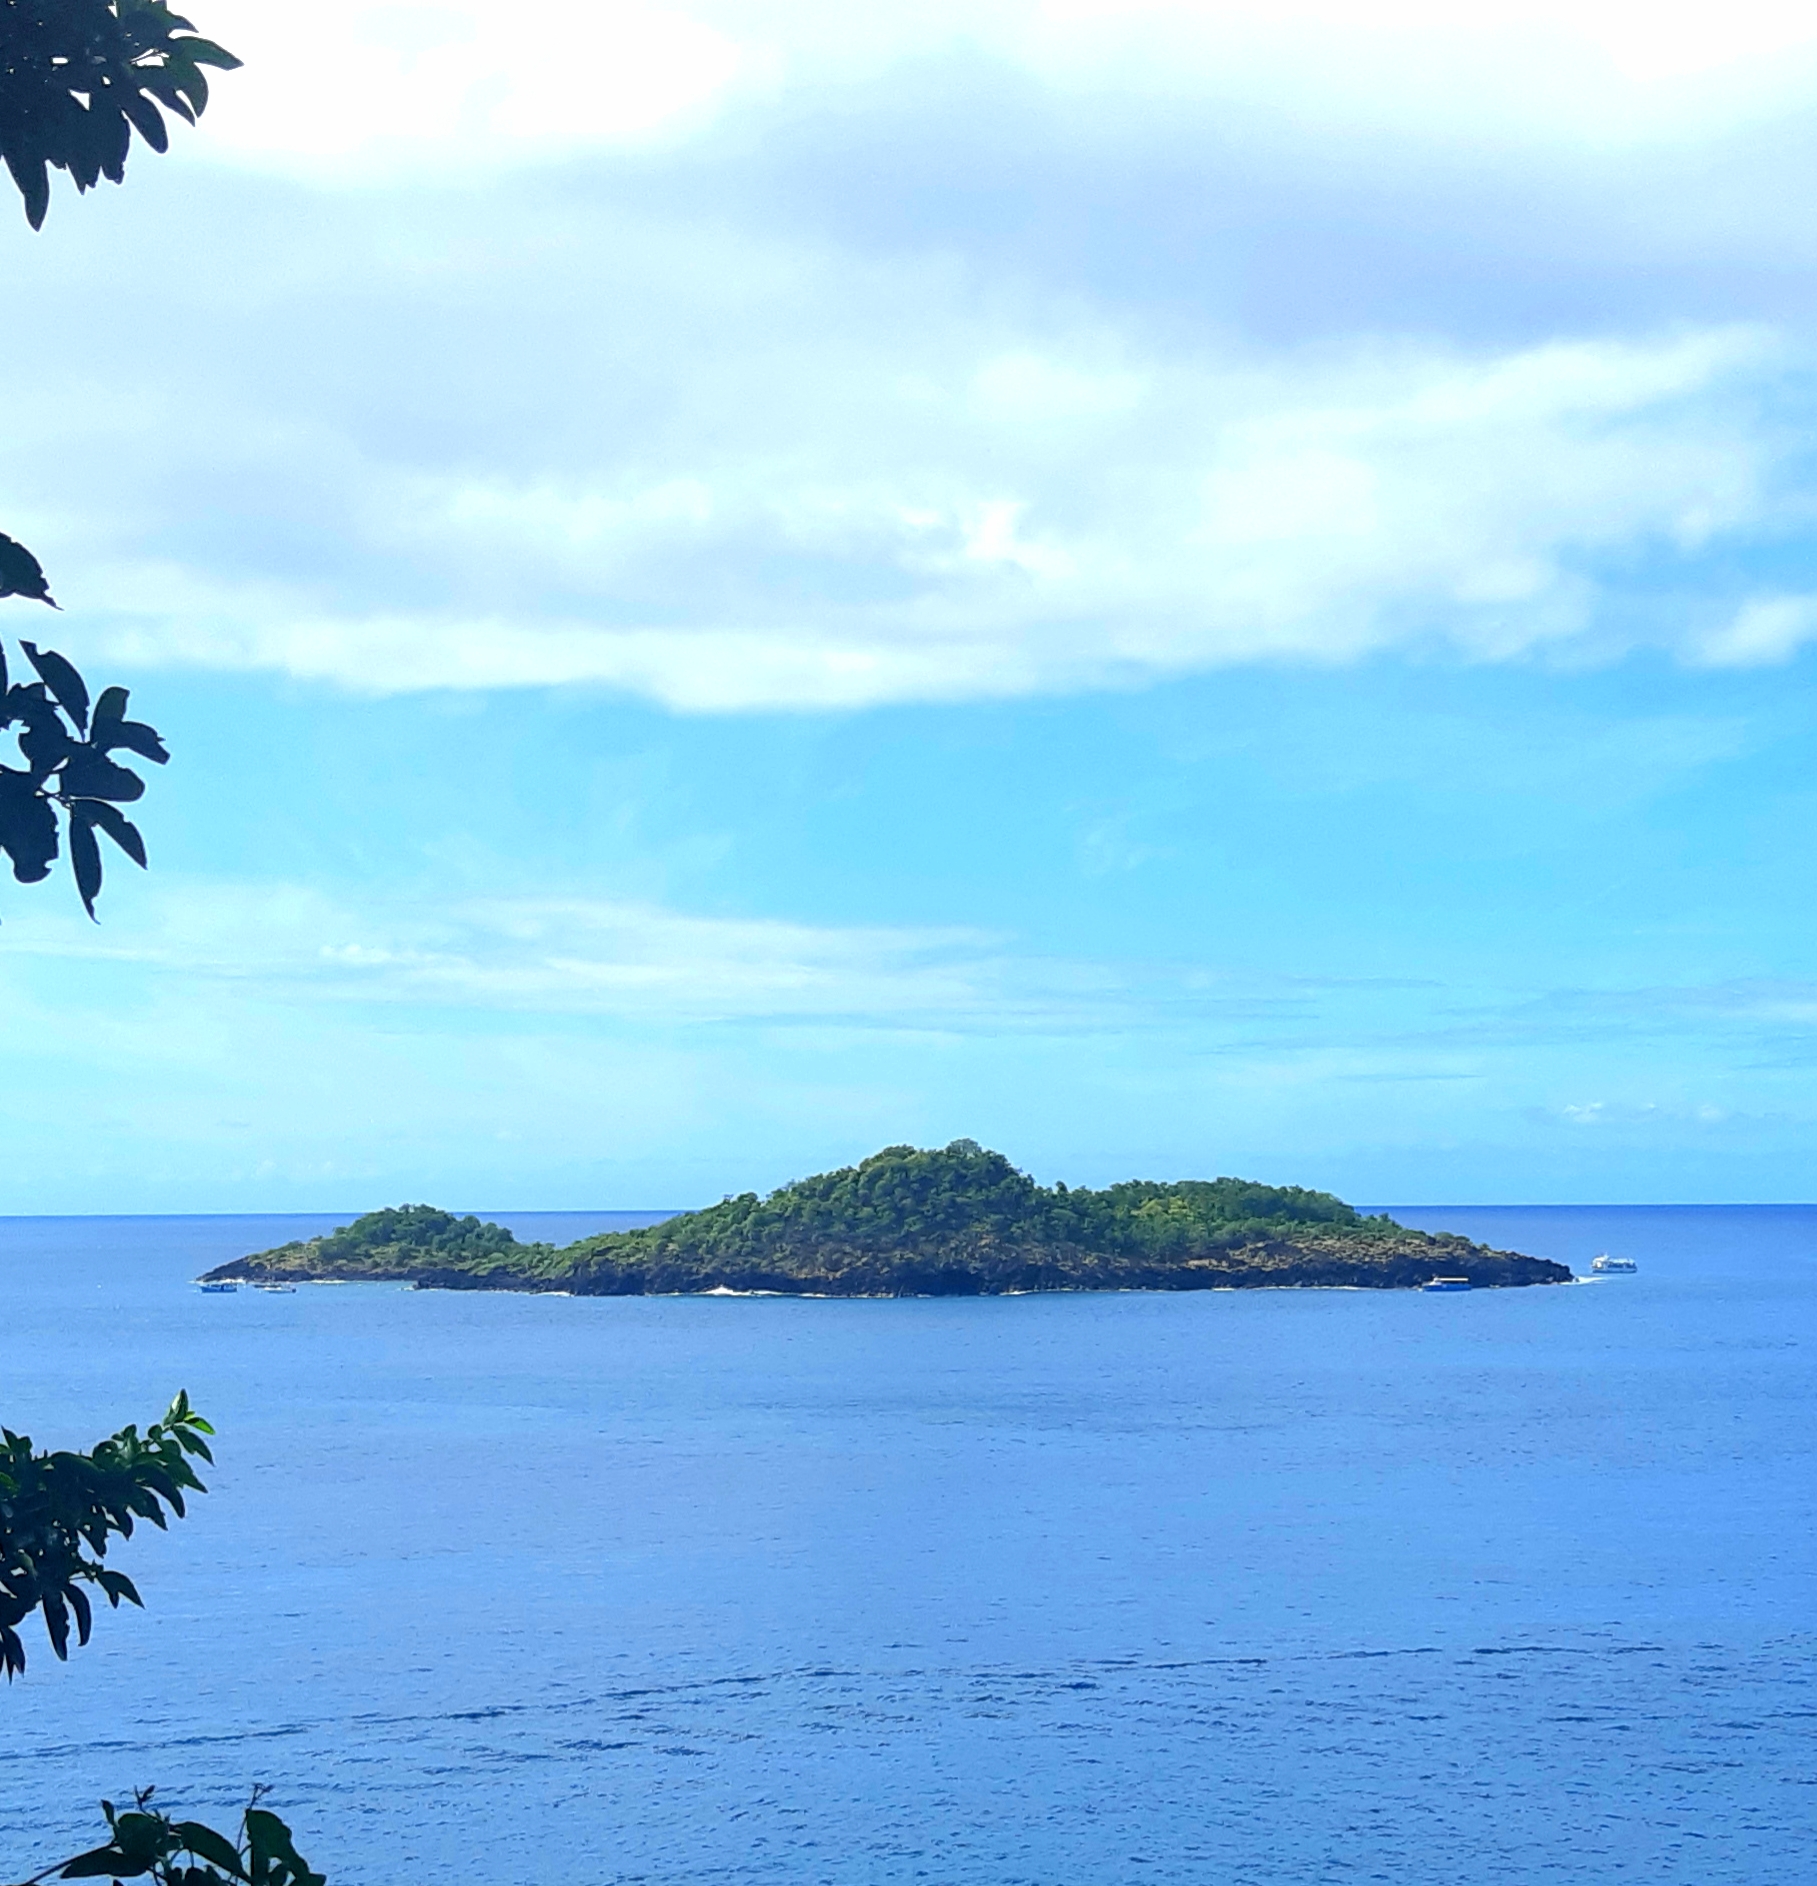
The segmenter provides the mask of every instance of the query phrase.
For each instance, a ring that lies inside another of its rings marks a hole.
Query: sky
[[[38,551],[65,611],[0,604],[0,633],[41,637],[132,696],[174,750],[141,806],[152,871],[117,862],[91,926],[68,883],[0,887],[0,1213],[689,1206],[857,1159],[885,1144],[978,1138],[1047,1182],[1239,1174],[1389,1203],[1810,1200],[1817,1135],[1817,19],[1783,5],[1431,4],[722,0],[659,4],[195,0],[196,25],[242,55],[200,124],[85,198],[60,179],[43,233],[0,204],[0,525]]]

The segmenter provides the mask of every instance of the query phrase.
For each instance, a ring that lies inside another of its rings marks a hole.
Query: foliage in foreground
[[[66,1660],[72,1625],[79,1645],[89,1641],[93,1608],[85,1586],[97,1587],[115,1609],[123,1600],[143,1606],[132,1579],[102,1563],[112,1537],[131,1537],[138,1519],[166,1528],[166,1508],[179,1517],[185,1513],[184,1493],[206,1491],[190,1459],[213,1460],[204,1437],[214,1431],[180,1392],[162,1418],[141,1434],[129,1425],[88,1452],[35,1453],[30,1438],[0,1428],[0,1666],[9,1680],[24,1671],[27,1655],[17,1627],[39,1610],[56,1657]]]
[[[134,132],[160,153],[169,146],[165,112],[194,124],[209,100],[204,66],[231,70],[241,63],[160,0],[0,0],[0,154],[36,230],[49,210],[50,170],[63,169],[83,192],[105,178],[120,183]],[[67,1659],[71,1629],[85,1645],[92,1627],[91,1585],[117,1605],[143,1603],[130,1577],[102,1564],[112,1538],[131,1536],[138,1518],[166,1528],[166,1510],[182,1516],[185,1492],[205,1491],[190,1458],[212,1459],[204,1436],[214,1431],[181,1394],[142,1437],[131,1425],[87,1452],[36,1453],[29,1438],[0,1428],[0,1663],[9,1681],[26,1667],[18,1625],[40,1610],[55,1655]],[[91,919],[103,874],[98,831],[144,867],[144,840],[118,807],[143,795],[143,780],[111,757],[122,747],[162,765],[169,758],[155,729],[126,718],[127,690],[110,686],[93,705],[81,673],[61,654],[21,641],[38,680],[11,686],[0,652],[0,732],[17,726],[21,767],[0,766],[0,845],[20,883],[42,882],[59,853],[58,811],[68,824],[69,855],[79,894]],[[151,1807],[147,1789],[124,1814],[105,1801],[108,1843],[34,1877],[149,1879],[171,1886],[326,1886],[297,1855],[287,1826],[252,1798],[234,1841],[197,1822],[175,1822]],[[0,532],[0,598],[14,596],[56,607],[42,565],[26,546]]]
[[[91,710],[88,685],[73,664],[57,652],[23,640],[20,645],[38,679],[10,684],[4,650],[0,648],[0,731],[15,728],[21,767],[0,764],[0,848],[10,860],[16,881],[38,883],[48,876],[60,850],[59,811],[67,825],[69,857],[78,892],[92,920],[104,877],[97,833],[102,833],[143,869],[147,861],[143,836],[118,808],[143,796],[143,778],[112,756],[122,749],[163,765],[170,757],[155,728],[127,717],[128,691],[115,685],[104,689]],[[22,548],[0,537],[0,547]]]
[[[202,68],[233,69],[242,62],[204,37],[162,0],[0,0],[0,155],[19,190],[30,226],[40,228],[49,207],[49,170],[62,169],[85,192],[103,177],[121,183],[134,130],[156,152],[168,149],[165,111],[193,124],[208,103],[209,88]]]
[[[45,1869],[21,1885],[36,1886],[49,1879],[102,1878],[116,1880],[145,1877],[161,1886],[326,1886],[325,1876],[312,1872],[297,1853],[286,1823],[257,1804],[266,1790],[258,1788],[242,1817],[237,1840],[196,1821],[174,1821],[150,1805],[153,1789],[138,1791],[133,1809],[118,1813],[111,1802],[101,1802],[111,1835],[107,1844]]]

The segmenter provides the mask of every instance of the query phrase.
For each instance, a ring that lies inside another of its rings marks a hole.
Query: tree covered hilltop
[[[969,1295],[1062,1290],[1169,1290],[1267,1286],[1408,1288],[1441,1273],[1488,1287],[1568,1281],[1566,1266],[1362,1215],[1331,1194],[1227,1178],[1167,1183],[1130,1181],[1099,1190],[1039,1186],[999,1154],[962,1139],[940,1150],[888,1147],[860,1164],[794,1182],[762,1197],[750,1192],[649,1227],[590,1236],[565,1247],[519,1243],[507,1228],[417,1205],[374,1212],[331,1234],[232,1261],[207,1273],[208,1280],[399,1280],[430,1288],[560,1291],[588,1295],[682,1294],[729,1290],[851,1297]]]

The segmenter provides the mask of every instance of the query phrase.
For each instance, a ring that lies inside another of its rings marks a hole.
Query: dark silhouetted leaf
[[[135,1865],[116,1847],[110,1845],[78,1856],[60,1869],[57,1878],[68,1879],[89,1877],[102,1878],[120,1878],[131,1877],[150,1871],[150,1863]]]
[[[61,1660],[66,1660],[69,1631],[69,1612],[61,1591],[49,1590],[44,1592],[40,1600],[40,1607],[54,1653]]]
[[[169,137],[157,104],[142,93],[137,95],[126,93],[120,97],[120,108],[132,125],[155,151],[162,153],[168,149]]]
[[[74,876],[87,914],[94,920],[94,904],[102,886],[102,864],[98,846],[90,822],[78,815],[72,815],[69,834],[70,859]]]
[[[47,692],[40,683],[10,685],[4,696],[0,696],[0,726],[9,725],[20,719],[29,717],[36,707],[50,708]]]
[[[201,1823],[187,1821],[174,1824],[173,1834],[182,1847],[238,1879],[246,1879],[239,1852],[225,1836]]]
[[[28,222],[34,230],[41,229],[48,210],[49,200],[49,181],[45,157],[31,152],[18,152],[8,149],[5,154],[5,162],[23,199]]]
[[[324,1876],[312,1873],[296,1851],[289,1828],[275,1815],[257,1808],[249,1808],[244,1818],[250,1854],[250,1875],[253,1881],[272,1886],[326,1886]]]
[[[11,859],[15,878],[22,883],[40,882],[47,877],[58,852],[58,833],[55,815],[49,803],[36,791],[29,777],[7,768],[0,768],[0,847]]]
[[[80,732],[87,732],[89,697],[87,687],[81,675],[65,657],[53,650],[41,650],[30,640],[21,640],[20,645],[45,684]]]
[[[49,592],[46,577],[38,560],[24,545],[0,532],[0,597],[18,596],[56,606]],[[0,671],[0,685],[4,678]]]
[[[168,763],[169,754],[156,730],[142,722],[122,720],[108,723],[94,730],[90,744],[103,753],[123,746],[158,764]]]
[[[114,1844],[130,1855],[157,1857],[170,1850],[170,1824],[159,1814],[140,1811],[123,1813],[117,1816],[113,1824]],[[153,1791],[146,1790],[138,1797],[141,1811]]]
[[[199,1821],[175,1821],[150,1807],[154,1789],[137,1790],[135,1809],[117,1815],[109,1802],[102,1804],[113,1837],[107,1846],[90,1851],[63,1865],[57,1878],[130,1878],[151,1872],[159,1886],[326,1886],[325,1876],[312,1872],[296,1850],[290,1830],[281,1819],[256,1805],[267,1790],[259,1785],[241,1821],[245,1853],[229,1838]],[[50,1877],[50,1868],[36,1879]]]
[[[104,177],[121,181],[134,131],[157,151],[169,144],[163,111],[193,122],[208,100],[202,65],[231,70],[240,61],[199,35],[162,0],[0,0],[0,148],[34,229],[42,225],[49,203],[49,169],[63,169],[82,191]]]
[[[189,61],[199,65],[209,65],[221,70],[238,70],[244,62],[214,42],[197,36],[184,38],[176,43]]]
[[[123,1601],[129,1602],[143,1609],[143,1601],[132,1581],[127,1575],[105,1568],[96,1568],[95,1577],[108,1597],[111,1605],[115,1608]]]
[[[114,805],[98,800],[78,800],[71,807],[71,817],[89,822],[105,833],[131,858],[142,867],[146,867],[147,859],[143,839],[137,829]]]
[[[129,690],[115,685],[104,689],[94,706],[90,732],[91,740],[98,733],[103,723],[116,722],[124,719],[129,699]],[[0,665],[0,685],[4,684],[4,668]]]
[[[16,688],[10,691],[7,704],[16,717],[25,721],[25,730],[19,738],[20,749],[29,764],[34,785],[40,784],[74,751],[74,743],[54,706],[38,687],[26,689]]]
[[[66,798],[91,798],[122,802],[135,801],[143,795],[145,785],[139,776],[89,747],[75,748],[64,767],[60,779],[61,791]]]

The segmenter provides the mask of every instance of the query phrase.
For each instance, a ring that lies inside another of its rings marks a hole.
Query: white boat
[[[232,1293],[236,1291],[238,1287],[237,1283],[229,1281],[200,1282],[199,1289],[206,1294],[217,1294]]]
[[[258,1290],[270,1293],[295,1293],[296,1286],[290,1283],[276,1280],[257,1281],[253,1287]]]
[[[1460,1277],[1447,1277],[1435,1276],[1419,1288],[1426,1292],[1444,1292],[1467,1291],[1471,1289],[1472,1285],[1469,1279]]]
[[[1600,1275],[1617,1274],[1629,1274],[1637,1272],[1638,1268],[1636,1261],[1631,1258],[1603,1253],[1594,1258],[1591,1265],[1591,1273]]]

